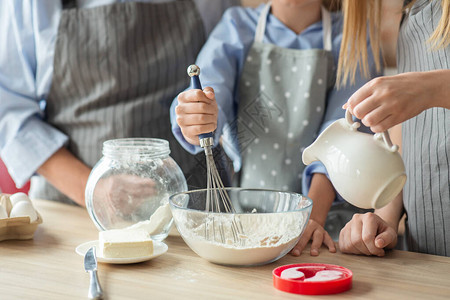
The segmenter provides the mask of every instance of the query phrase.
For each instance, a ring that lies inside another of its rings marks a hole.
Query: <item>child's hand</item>
[[[340,233],[339,240],[339,247],[341,252],[345,253],[371,255],[384,256],[385,254],[384,248],[390,249],[394,248],[397,242],[397,231],[386,222],[379,216],[373,213],[367,213],[363,214],[354,214],[352,220],[347,223]]]
[[[303,250],[309,241],[312,240],[310,251],[310,256],[319,256],[319,249],[323,243],[328,247],[331,253],[335,253],[336,249],[335,245],[332,239],[326,230],[319,223],[312,219],[310,219],[305,230],[296,246],[292,249],[290,253],[294,256],[300,256]]]
[[[205,133],[213,132],[217,128],[218,108],[215,98],[214,90],[210,87],[206,87],[203,91],[196,89],[190,90],[183,92],[178,95],[178,104],[175,109],[177,117],[176,121],[180,127],[183,135],[188,143],[195,145],[199,145],[199,140],[198,135]]]

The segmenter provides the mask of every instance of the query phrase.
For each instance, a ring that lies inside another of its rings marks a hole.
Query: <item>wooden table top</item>
[[[384,258],[347,255],[340,253],[332,254],[322,248],[319,257],[311,257],[308,252],[299,257],[288,255],[277,261],[268,265],[256,267],[229,267],[213,264],[199,257],[177,236],[170,236],[165,241],[169,248],[168,252],[163,255],[146,262],[127,265],[100,264],[98,274],[107,299],[331,299],[450,299],[450,258],[402,251],[390,251]],[[44,200],[35,200],[34,205],[43,218],[43,223],[38,226],[34,239],[22,241],[13,240],[0,242],[0,299],[80,299],[87,298],[89,276],[84,270],[82,257],[75,253],[76,245],[98,239],[98,232],[85,209]],[[272,282],[272,270],[279,266],[294,263],[323,263],[340,265],[353,271],[353,289],[343,293],[329,296],[301,296],[280,291],[274,288]]]

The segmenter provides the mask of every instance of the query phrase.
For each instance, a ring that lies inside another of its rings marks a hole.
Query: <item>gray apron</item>
[[[450,256],[450,110],[440,107],[433,107],[406,121],[402,125],[402,131],[403,157],[406,168],[407,180],[403,189],[403,203],[407,215],[405,235],[406,250],[444,256]],[[450,69],[450,46],[436,50],[431,50],[427,40],[436,29],[443,13],[441,1],[433,1],[419,0],[414,3],[409,13],[405,15],[399,32],[397,52],[397,64],[399,73],[410,72],[419,72],[443,69]]]
[[[47,113],[48,122],[69,136],[68,148],[73,154],[91,168],[102,157],[102,142],[111,139],[130,137],[150,137],[167,139],[170,143],[171,155],[183,170],[190,188],[197,188],[206,186],[206,175],[205,158],[203,152],[195,157],[183,149],[176,140],[171,131],[169,112],[170,105],[175,96],[190,84],[185,68],[194,61],[205,40],[204,26],[195,4],[190,0],[159,3],[143,3],[135,2],[119,3],[87,9],[66,9],[62,12],[55,49],[53,82],[47,99]],[[37,198],[43,198],[72,203],[73,202],[63,195],[41,177],[32,177],[30,196]],[[224,158],[221,148],[215,148],[215,157]],[[218,160],[219,168],[226,176],[226,165],[221,165]]]
[[[323,37],[324,49],[315,49],[301,50],[281,48],[273,44],[263,43],[267,17],[271,7],[269,2],[262,11],[257,24],[254,42],[248,54],[240,82],[240,99],[238,113],[238,137],[242,158],[242,167],[240,177],[240,186],[251,188],[268,188],[301,192],[301,179],[304,166],[301,161],[301,151],[313,142],[320,128],[326,107],[326,98],[328,89],[334,85],[333,58],[331,51],[331,20],[330,13],[322,7]]]

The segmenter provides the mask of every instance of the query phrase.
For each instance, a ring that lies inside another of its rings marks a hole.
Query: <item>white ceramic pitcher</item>
[[[319,160],[325,165],[332,183],[336,190],[346,201],[360,208],[381,208],[390,202],[402,189],[406,180],[405,167],[396,145],[392,145],[388,132],[373,135],[356,131],[361,124],[353,121],[350,113],[347,109],[345,117],[334,122],[321,133],[314,143],[305,149],[302,156],[303,163],[307,165],[314,161]]]

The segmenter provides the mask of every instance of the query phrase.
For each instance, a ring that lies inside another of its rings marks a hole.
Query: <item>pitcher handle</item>
[[[381,136],[385,144],[387,149],[391,152],[397,152],[399,148],[398,146],[393,144],[390,138],[388,131],[385,131],[381,133],[376,133],[374,136],[374,138],[380,138],[380,136]]]
[[[349,109],[346,109],[345,118],[347,122],[350,127],[351,130],[353,131],[360,127],[360,123],[358,122],[354,122],[352,117],[353,117]]]
[[[385,131],[381,133],[375,133],[374,138],[378,139],[382,138],[385,144],[387,149],[391,152],[397,152],[399,148],[398,146],[393,144],[390,138],[388,131]],[[360,123],[358,122],[354,122],[352,116],[351,112],[347,109],[345,114],[345,118],[351,129],[351,130],[355,130],[360,127]]]

